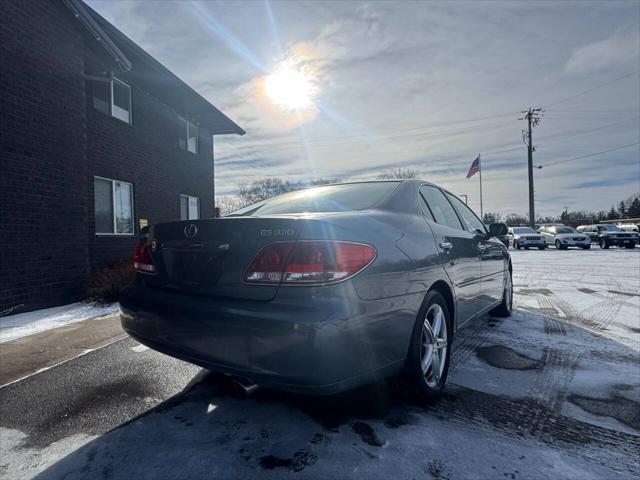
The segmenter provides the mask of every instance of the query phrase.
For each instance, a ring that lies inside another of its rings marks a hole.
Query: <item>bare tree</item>
[[[255,180],[249,184],[244,183],[239,185],[239,196],[243,205],[249,205],[279,195],[311,186],[316,186],[336,183],[339,179],[331,178],[320,178],[308,181],[302,181],[292,182],[275,177],[266,178]]]
[[[249,205],[275,196],[301,188],[297,184],[293,184],[280,178],[274,177],[262,178],[264,179],[255,180],[249,184],[241,184],[239,187],[239,195],[245,205]]]
[[[339,182],[339,178],[324,178],[320,177],[322,178],[315,179],[308,182],[308,186],[318,186],[337,183]]]
[[[408,168],[405,169],[401,168],[395,168],[386,171],[382,173],[377,176],[378,179],[410,179],[417,178],[419,173],[417,170]]]
[[[525,215],[515,214],[517,213],[513,213],[508,215],[507,215],[505,219],[505,223],[509,226],[515,226],[528,225],[529,219]]]
[[[488,225],[494,223],[499,223],[503,222],[502,215],[498,213],[485,213],[483,219],[483,223]]]
[[[225,215],[229,213],[244,207],[247,204],[244,204],[241,197],[236,195],[228,195],[222,196],[216,198],[215,202],[215,206],[220,208],[221,215]]]

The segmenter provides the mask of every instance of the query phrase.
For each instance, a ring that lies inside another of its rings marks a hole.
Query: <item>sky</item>
[[[371,179],[394,167],[417,169],[421,178],[468,197],[469,205],[479,212],[479,175],[465,179],[470,163],[481,153],[485,212],[524,213],[528,211],[527,153],[522,136],[522,110],[532,106],[545,109],[539,125],[533,130],[534,168],[536,214],[557,215],[563,210],[603,210],[640,190],[640,1],[574,2],[363,2],[231,1],[199,2],[87,0],[92,7],[247,131],[246,135],[215,137],[215,195],[236,194],[239,184],[271,176],[293,181],[334,178],[346,181]]]

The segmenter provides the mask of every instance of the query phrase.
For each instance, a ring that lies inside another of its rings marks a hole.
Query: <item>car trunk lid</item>
[[[255,217],[227,217],[218,219],[196,220],[164,223],[153,226],[150,231],[148,240],[157,274],[153,275],[145,275],[145,283],[150,286],[182,291],[186,293],[264,301],[272,299],[276,294],[278,285],[253,285],[243,282],[243,273],[260,249],[270,243],[277,241],[293,241],[297,239],[304,220],[293,218]]]

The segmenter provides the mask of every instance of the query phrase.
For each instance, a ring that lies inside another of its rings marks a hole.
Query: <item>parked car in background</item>
[[[561,223],[543,223],[541,224],[536,224],[535,226],[535,230],[539,232],[542,228],[546,228],[554,226],[565,226],[565,224]]]
[[[623,246],[630,249],[634,248],[638,241],[638,235],[632,232],[626,232],[620,229],[618,226],[610,224],[600,224],[596,225],[592,225],[580,226],[577,228],[578,232],[583,233],[589,236],[592,243],[597,243],[602,249],[607,249],[611,246]]]
[[[631,224],[619,224],[617,225],[622,231],[636,233],[638,236],[638,241],[640,241],[640,227],[639,225]]]
[[[330,394],[353,388],[375,379],[405,373],[419,398],[437,398],[446,381],[455,329],[490,310],[494,315],[509,316],[512,308],[512,268],[508,251],[495,237],[507,233],[504,224],[492,224],[488,232],[475,214],[457,197],[436,185],[414,180],[327,185],[284,194],[247,207],[221,218],[162,223],[151,226],[148,234],[137,246],[134,257],[136,280],[120,294],[122,326],[127,333],[148,347],[242,380],[242,385],[261,385],[289,391]]]
[[[508,229],[508,244],[514,248],[519,249],[523,248],[528,250],[530,247],[534,247],[543,250],[547,248],[547,246],[542,235],[541,235],[533,229],[529,227],[512,227]]]
[[[540,229],[540,233],[547,245],[554,245],[557,249],[562,250],[571,247],[576,247],[584,249],[589,249],[591,244],[591,240],[589,236],[579,232],[571,227],[563,226],[551,226]]]

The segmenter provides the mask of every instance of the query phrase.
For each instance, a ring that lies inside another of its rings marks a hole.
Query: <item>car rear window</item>
[[[284,194],[233,212],[228,216],[254,216],[303,213],[326,212],[344,212],[365,210],[371,208],[389,194],[398,186],[399,182],[372,182],[365,183],[334,185],[315,187]]]
[[[563,228],[558,228],[556,229],[556,233],[561,234],[568,234],[575,233],[577,232],[573,229],[568,227],[561,227]]]

